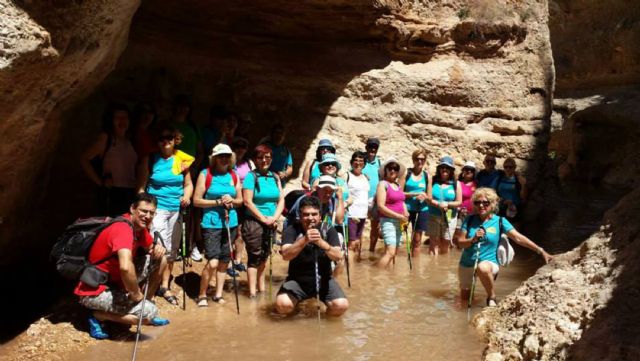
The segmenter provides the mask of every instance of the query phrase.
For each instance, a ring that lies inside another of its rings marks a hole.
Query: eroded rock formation
[[[250,136],[256,141],[270,125],[266,119],[288,122],[296,164],[312,155],[316,138],[329,137],[336,141],[343,162],[369,135],[382,138],[381,154],[406,160],[417,146],[428,148],[430,164],[444,153],[451,153],[459,164],[468,159],[479,161],[485,152],[495,152],[500,157],[515,156],[534,185],[541,177],[537,172],[547,153],[554,86],[553,46],[563,91],[595,83],[608,84],[638,80],[638,5],[612,0],[596,5],[586,1],[550,1],[551,23],[546,0],[408,1],[399,0],[211,1],[145,1],[138,9],[139,1],[56,1],[48,3],[0,0],[0,135],[0,167],[4,176],[0,181],[0,266],[24,261],[27,250],[31,256],[45,255],[53,233],[86,208],[92,188],[76,166],[79,153],[97,132],[101,110],[109,100],[154,101],[163,119],[169,116],[171,100],[178,92],[192,95],[197,121],[204,123],[209,105],[221,102],[252,121]],[[637,282],[627,277],[634,239],[619,219],[612,224],[571,254],[560,257],[554,269],[547,267],[496,310],[483,316],[489,342],[487,357],[533,359],[585,355],[599,328],[619,330],[610,308],[593,313],[608,300],[619,300],[608,282]],[[560,173],[570,177],[588,168],[593,178],[624,187],[638,183],[624,174],[632,150],[635,124],[628,115],[633,101],[620,108],[614,95],[597,99],[586,93],[592,108],[582,110],[571,100],[556,103],[554,150],[562,159]],[[594,143],[589,136],[607,128],[612,121],[625,136],[624,149],[611,152],[620,156],[597,158],[598,169],[590,167]],[[563,326],[549,338],[540,334],[553,316]],[[540,313],[535,304],[542,299],[559,313]],[[630,204],[635,194],[617,208],[637,212]],[[560,297],[569,286],[576,290],[569,301]],[[631,355],[636,350],[619,346],[619,355]],[[574,131],[583,126],[592,127],[589,132]],[[615,211],[615,218],[633,222]],[[606,117],[595,123],[599,111]],[[630,169],[638,169],[637,160]]]

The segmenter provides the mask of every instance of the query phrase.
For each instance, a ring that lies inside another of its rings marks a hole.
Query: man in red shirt
[[[116,222],[106,228],[99,234],[90,251],[88,261],[94,263],[111,256],[113,256],[95,267],[109,274],[109,282],[94,288],[80,281],[73,292],[80,297],[80,304],[94,312],[89,319],[89,330],[92,337],[102,339],[110,337],[102,329],[101,320],[133,325],[138,323],[138,318],[142,316],[144,323],[159,326],[169,324],[168,320],[157,317],[158,310],[155,304],[150,300],[159,284],[161,272],[167,266],[163,257],[165,250],[159,241],[155,246],[148,230],[156,210],[157,202],[155,197],[145,193],[137,195],[130,209],[130,213],[123,216],[131,222]],[[149,277],[148,299],[141,314],[143,294],[140,285]],[[148,253],[152,257],[145,257]]]

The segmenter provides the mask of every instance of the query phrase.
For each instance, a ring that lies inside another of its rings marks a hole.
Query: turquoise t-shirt
[[[478,188],[482,187],[486,187],[491,188],[495,190],[497,187],[497,183],[499,176],[499,171],[494,169],[491,173],[485,170],[482,170],[477,173],[476,178]]]
[[[345,180],[339,177],[336,177],[336,182],[338,186],[342,188],[343,192],[343,201],[346,206],[346,204],[349,198],[349,189],[347,184]],[[343,223],[346,223],[348,220],[348,214],[345,208],[345,211]],[[341,224],[337,224],[336,226],[342,226],[342,222]],[[334,196],[336,200],[337,203],[337,197],[335,196]]]
[[[379,171],[381,163],[378,157],[376,156],[371,163],[365,158],[365,166],[362,172],[368,177],[370,186],[368,197],[370,199],[375,197],[376,192],[379,181]]]
[[[310,172],[309,179],[309,184],[312,185],[313,185],[314,181],[319,178],[322,174],[320,170],[319,163],[317,160],[313,160],[313,165]]]
[[[174,160],[173,156],[165,159],[156,153],[151,155],[152,159],[152,163],[150,175],[147,187],[147,192],[157,198],[158,202],[157,208],[168,211],[180,211],[180,199],[184,194],[184,174],[173,174],[172,169]]]
[[[481,226],[485,229],[486,235],[480,242],[474,244],[470,247],[463,250],[460,261],[460,265],[464,267],[474,267],[478,244],[480,248],[479,257],[479,262],[484,261],[489,261],[498,264],[497,255],[497,250],[499,243],[499,216],[494,214],[483,223],[479,217],[475,215],[470,216],[465,219],[462,226],[462,231],[469,238],[473,237]],[[514,229],[514,228],[507,219],[502,217],[502,234],[505,234]]]
[[[425,192],[426,194],[428,183],[428,176],[425,172],[421,172],[420,179],[416,181],[413,177],[413,173],[411,171],[411,176],[406,180],[404,190],[407,193],[412,193]],[[405,202],[409,211],[416,212],[414,211],[424,212],[428,211],[429,207],[427,202],[422,202],[418,201],[415,197],[407,198]]]
[[[277,146],[273,144],[267,143],[267,144],[272,150],[272,162],[270,168],[271,172],[278,172],[285,171],[288,166],[293,166],[293,161],[291,153],[287,147],[283,144]]]
[[[432,184],[432,197],[434,201],[441,202],[451,202],[455,201],[456,197],[456,191],[453,182],[450,182],[445,184],[437,183]],[[442,211],[437,207],[429,207],[428,210],[430,215],[437,216],[442,216]],[[456,214],[455,210],[450,209],[447,216],[451,217]]]
[[[275,178],[276,176],[270,171],[268,175],[264,176],[254,172],[249,172],[243,182],[243,189],[245,189],[253,191],[253,203],[263,216],[267,217],[274,216],[280,196],[280,191]],[[255,189],[255,176],[258,175],[258,181],[259,191]],[[247,208],[246,213],[249,217],[254,217]]]
[[[220,199],[223,195],[228,195],[235,199],[237,194],[231,173],[227,173],[223,174],[213,174],[210,187],[205,193],[203,198],[209,200]],[[221,229],[226,227],[225,222],[225,206],[218,206],[216,207],[203,208],[203,215],[201,223],[201,227],[204,229]],[[229,227],[237,227],[238,221],[237,212],[235,208],[231,208],[229,211]],[[201,171],[206,180],[208,170],[206,169]]]
[[[515,175],[511,177],[502,176],[504,177],[500,178],[497,184],[497,192],[498,196],[504,200],[511,200],[516,206],[520,204],[521,200],[519,192],[517,191],[516,182],[516,177]]]

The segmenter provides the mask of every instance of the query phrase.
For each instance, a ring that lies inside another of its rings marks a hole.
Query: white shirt
[[[369,181],[364,174],[357,176],[350,172],[348,174],[348,181],[347,183],[349,188],[350,196],[353,200],[353,202],[349,207],[348,211],[349,217],[358,218],[362,219],[367,217],[368,209],[368,205]]]

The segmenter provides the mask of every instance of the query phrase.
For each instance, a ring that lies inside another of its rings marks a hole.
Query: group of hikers
[[[227,276],[237,277],[246,270],[249,298],[254,299],[267,291],[265,269],[277,243],[283,260],[289,261],[288,276],[277,292],[274,309],[279,314],[292,314],[300,301],[313,297],[326,305],[326,315],[340,316],[349,308],[349,302],[334,276],[349,267],[350,260],[360,258],[366,221],[370,220],[369,251],[374,253],[379,237],[384,241],[385,250],[377,265],[385,269],[394,262],[405,233],[408,258],[419,256],[425,232],[429,255],[445,254],[452,248],[462,249],[459,271],[461,299],[471,301],[476,276],[487,291],[487,306],[496,305],[494,281],[499,269],[497,251],[502,235],[538,253],[548,262],[552,257],[516,229],[526,194],[525,179],[516,172],[516,161],[507,157],[501,170],[496,169],[496,157],[487,153],[480,171],[472,161],[465,162],[457,178],[453,157],[444,155],[438,162],[435,174],[429,175],[424,148],[412,152],[413,166],[407,169],[396,158],[390,157],[383,161],[377,154],[380,147],[379,138],[367,138],[364,150],[352,153],[348,170],[339,162],[333,142],[329,139],[319,140],[314,158],[301,166],[301,189],[290,191],[286,196],[283,190],[293,172],[293,157],[285,144],[286,126],[273,124],[270,134],[250,149],[248,139],[237,134],[238,116],[218,106],[212,108],[208,125],[201,129],[192,120],[190,103],[186,97],[177,97],[171,122],[157,123],[155,109],[148,103],[139,104],[132,115],[123,104],[112,105],[106,113],[104,131],[82,156],[83,170],[100,188],[100,203],[105,214],[117,217],[105,226],[94,240],[87,257],[92,270],[107,274],[100,282],[87,282],[82,277],[75,290],[82,305],[93,311],[89,319],[89,331],[92,337],[100,339],[109,337],[103,328],[104,321],[134,324],[140,321],[157,327],[170,322],[158,316],[158,309],[152,301],[154,294],[177,306],[180,302],[170,287],[173,264],[180,259],[205,260],[195,304],[200,307],[209,307],[209,302],[224,303],[223,290]],[[146,287],[147,302],[143,302],[143,283]],[[242,262],[246,252],[246,267]]]

